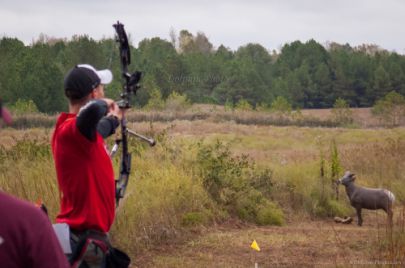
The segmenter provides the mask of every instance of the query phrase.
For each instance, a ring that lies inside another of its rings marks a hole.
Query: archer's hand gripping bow
[[[130,50],[126,33],[124,27],[125,26],[118,21],[114,26],[116,33],[116,40],[120,45],[119,49],[120,51],[120,55],[122,75],[125,81],[121,95],[121,100],[117,102],[120,109],[127,109],[131,108],[131,94],[135,95],[137,90],[140,88],[139,83],[142,76],[141,72],[136,71],[132,74],[128,74],[128,66],[131,62],[130,57]],[[128,143],[127,139],[128,133],[133,135],[149,143],[150,147],[155,145],[155,141],[131,130],[127,128],[125,116],[123,115],[120,123],[121,125],[121,139],[117,139],[111,153],[111,157],[117,152],[119,144],[122,143],[122,152],[120,164],[120,171],[118,180],[116,180],[116,203],[118,207],[120,199],[124,197],[125,192],[128,182],[131,166],[131,155],[128,151]]]

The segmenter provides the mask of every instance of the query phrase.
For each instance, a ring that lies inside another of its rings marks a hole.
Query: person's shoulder
[[[62,112],[57,118],[56,122],[55,129],[56,130],[60,131],[62,129],[66,130],[65,129],[75,125],[76,119],[76,114]]]
[[[47,220],[47,218],[42,210],[36,207],[29,202],[10,195],[0,191],[0,215],[7,217],[12,217],[15,219],[30,219],[30,223],[33,224],[38,221],[42,223]]]
[[[27,207],[29,203],[7,193],[0,191],[0,204],[9,206],[10,207]]]
[[[68,121],[68,122],[76,118],[76,114],[62,112],[62,113],[59,114],[57,118],[57,124],[60,124],[64,122]]]

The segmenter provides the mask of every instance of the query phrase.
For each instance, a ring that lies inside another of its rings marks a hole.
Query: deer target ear
[[[356,179],[356,175],[354,174],[352,174],[350,175],[353,180]]]

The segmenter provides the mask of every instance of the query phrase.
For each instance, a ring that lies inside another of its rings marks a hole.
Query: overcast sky
[[[405,0],[252,0],[248,1],[212,0],[201,1],[173,0],[114,1],[110,0],[31,0],[0,0],[0,36],[15,37],[29,44],[42,33],[50,36],[69,38],[76,34],[86,34],[95,39],[114,36],[112,24],[119,19],[125,26],[126,31],[130,34],[134,46],[144,38],[159,37],[169,40],[169,32],[172,27],[177,33],[184,28],[194,34],[200,31],[204,32],[215,48],[222,44],[234,50],[248,43],[259,43],[269,50],[278,49],[284,44],[297,40],[305,42],[311,38],[322,44],[332,41],[343,44],[348,43],[352,46],[363,44],[375,44],[385,49],[405,55]]]

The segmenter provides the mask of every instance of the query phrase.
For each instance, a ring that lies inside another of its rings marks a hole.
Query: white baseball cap
[[[88,64],[80,64],[76,66],[80,68],[86,68],[91,70],[97,74],[97,75],[100,79],[101,84],[110,84],[113,78],[112,72],[108,69],[101,70],[97,70],[92,66]]]

